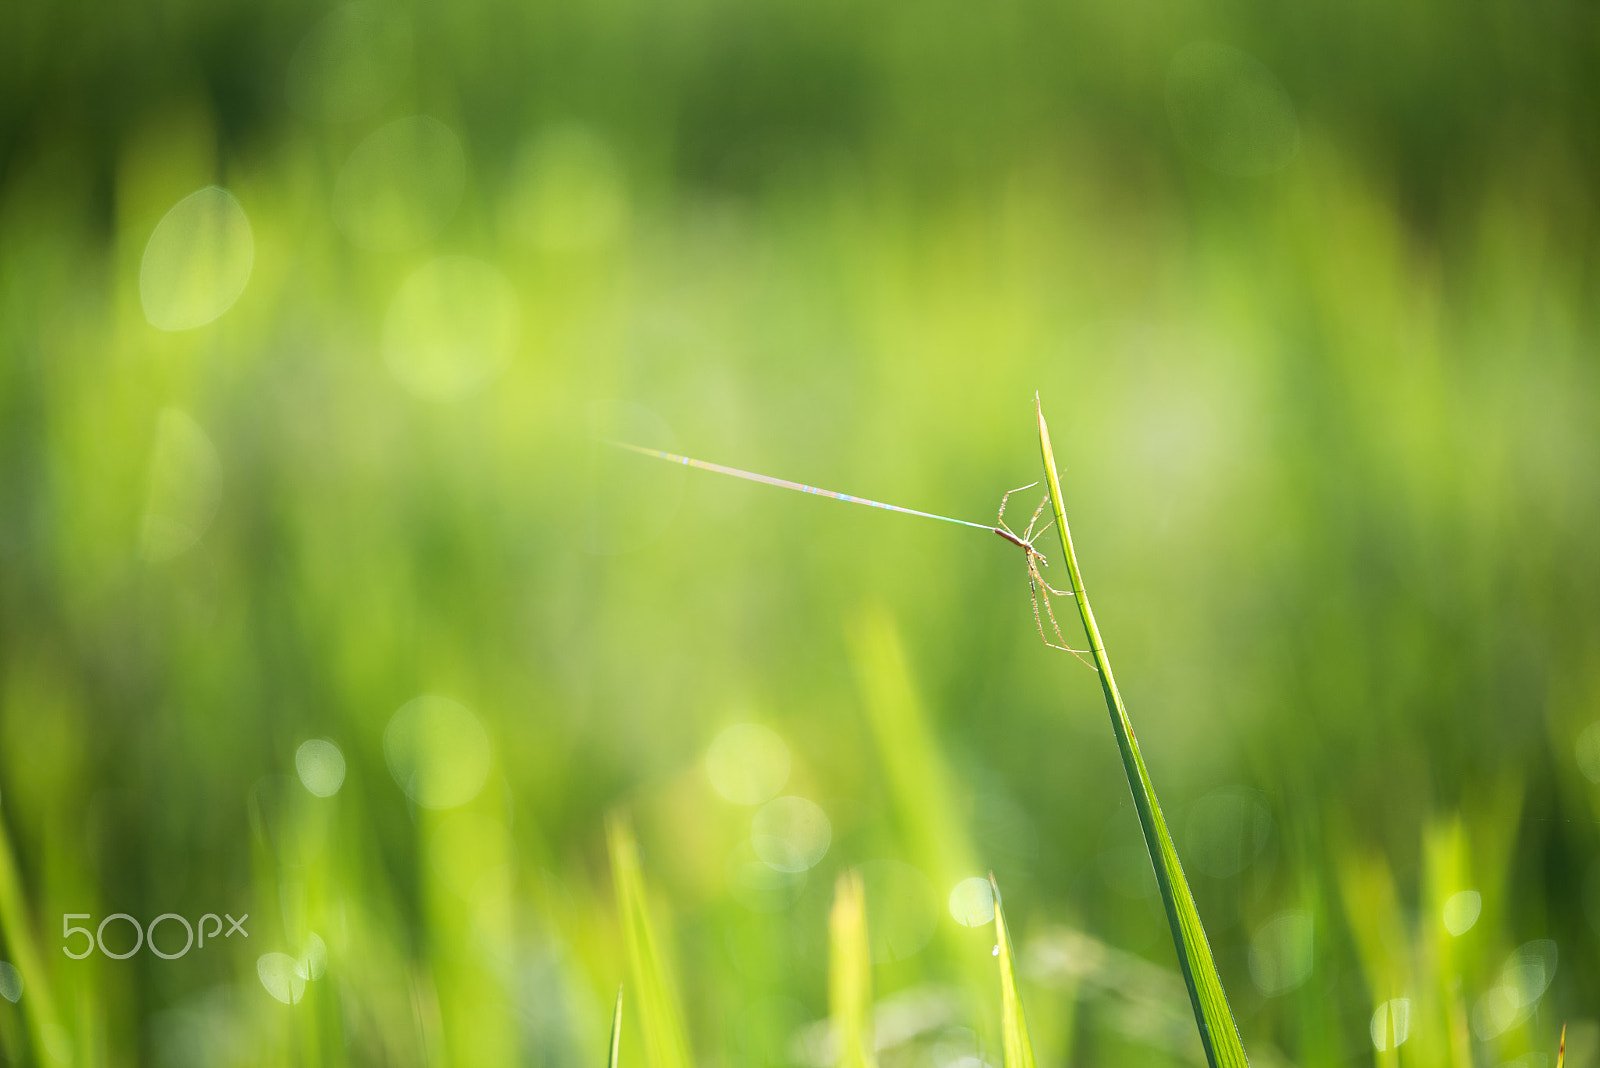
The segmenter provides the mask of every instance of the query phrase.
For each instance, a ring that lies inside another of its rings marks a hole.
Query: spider
[[[1056,523],[1053,517],[1043,527],[1035,528],[1051,499],[1047,494],[1036,509],[1023,533],[1019,536],[1005,523],[1004,514],[1010,495],[1039,485],[1035,482],[1007,491],[1002,497],[997,515],[997,522],[994,533],[1024,550],[1028,572],[1033,612],[1040,638],[1048,647],[1068,652],[1091,669],[1099,670],[1083,655],[1088,651],[1073,649],[1067,644],[1055,616],[1049,599],[1051,594],[1076,599],[1075,592],[1055,589],[1044,580],[1039,567],[1049,565],[1046,557],[1034,546],[1034,541]],[[1052,642],[1043,625],[1047,617],[1056,640]],[[1043,601],[1044,615],[1039,611]]]

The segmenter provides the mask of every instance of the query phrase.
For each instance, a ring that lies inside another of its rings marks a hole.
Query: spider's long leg
[[[1005,524],[1003,518],[1008,499],[1013,494],[1033,487],[1039,483],[1035,482],[1006,491],[1003,495],[997,515],[997,524],[1005,529]]]
[[[1033,613],[1041,641],[1048,647],[1060,649],[1066,649],[1065,645],[1051,642],[1045,632],[1039,606],[1039,595],[1038,588],[1030,576],[1030,596]],[[1057,630],[1059,636],[1059,628]]]
[[[1038,580],[1036,571],[1030,574],[1030,587],[1035,600],[1035,614],[1038,619],[1039,600],[1043,600],[1044,611],[1050,622],[1058,643],[1057,648],[1066,648],[1066,640],[1053,613],[1048,593],[1041,593],[1040,588],[1044,584]]]
[[[1027,529],[1025,540],[1031,543],[1046,527],[1035,533],[1034,528],[1047,505],[1050,503],[1050,498],[1047,494],[1041,501],[1030,519]]]
[[[1031,580],[1037,582],[1039,586],[1052,595],[1072,598],[1075,602],[1078,596],[1074,590],[1060,590],[1051,586],[1042,578],[1042,574],[1034,564],[1034,560],[1043,565],[1048,567],[1048,562],[1044,555],[1036,550],[1032,550],[1029,562]]]
[[[1099,671],[1097,667],[1082,655],[1089,650],[1077,650],[1068,646],[1053,611],[1048,593],[1040,593],[1040,586],[1045,590],[1051,589],[1039,577],[1030,559],[1030,587],[1034,597],[1034,612],[1041,638],[1047,646],[1069,652],[1082,663],[1093,670]],[[1040,600],[1043,601],[1045,613],[1060,644],[1050,642],[1044,631],[1038,609]]]
[[[1077,594],[1071,590],[1060,590],[1050,586],[1042,580],[1042,575],[1039,580],[1041,587],[1053,595],[1070,598],[1076,601]]]
[[[1094,665],[1084,658],[1083,652],[1072,648],[1063,643],[1052,642],[1046,634],[1043,627],[1042,622],[1038,614],[1036,604],[1035,611],[1036,622],[1042,642],[1049,648],[1067,652],[1072,655],[1091,670],[1098,670]],[[1046,603],[1046,612],[1050,613],[1047,601]],[[1053,614],[1052,612],[1052,625],[1054,625]]]

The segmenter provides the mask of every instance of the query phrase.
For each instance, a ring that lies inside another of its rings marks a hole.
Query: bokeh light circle
[[[419,247],[437,235],[455,214],[465,186],[466,158],[459,138],[446,124],[429,116],[414,116],[393,121],[373,132],[353,150],[336,180],[332,205],[335,224],[356,245],[376,251],[402,251]]]
[[[1278,913],[1257,929],[1251,939],[1248,962],[1250,974],[1258,989],[1266,996],[1277,996],[1296,989],[1310,977],[1314,962],[1314,929],[1312,915],[1305,910],[1291,909]]]
[[[706,770],[714,789],[725,799],[741,805],[758,805],[775,798],[788,780],[791,765],[789,749],[780,736],[768,728],[755,723],[739,723],[724,729],[711,743],[706,756]]]
[[[191,416],[175,408],[165,408],[159,413],[151,456],[146,505],[140,532],[140,551],[146,560],[158,563],[173,559],[188,551],[201,539],[214,519],[220,501],[223,471],[220,457],[208,434]]]
[[[0,961],[0,996],[13,1003],[19,1002],[24,990],[24,981],[20,972],[12,963],[5,961]]]
[[[140,267],[139,283],[141,306],[148,322],[164,331],[181,331],[196,328],[217,319],[239,299],[250,277],[254,258],[253,234],[245,211],[232,194],[219,186],[208,186],[183,198],[157,223],[146,245]]]
[[[490,761],[489,738],[477,718],[464,706],[443,696],[425,695],[410,701],[395,713],[384,730],[383,747],[389,769],[399,787],[421,808],[440,810],[458,807],[477,796],[487,780]]]
[[[958,923],[968,927],[980,927],[993,921],[995,912],[993,889],[988,879],[977,875],[962,880],[956,884],[949,895],[948,908],[951,915]]]
[[[302,952],[296,963],[294,974],[303,980],[312,981],[321,979],[326,971],[328,960],[328,951],[325,941],[315,932],[310,932]]]
[[[316,797],[331,797],[341,788],[346,772],[346,762],[339,748],[330,740],[317,738],[304,741],[298,748],[295,755],[296,770],[302,785]]]
[[[1481,893],[1474,890],[1464,890],[1453,894],[1445,901],[1442,910],[1442,919],[1446,928],[1452,936],[1458,937],[1470,930],[1476,923],[1481,913],[1482,905]]]
[[[1369,1031],[1375,1049],[1381,1052],[1396,1048],[1405,1042],[1409,1036],[1411,1011],[1410,999],[1398,998],[1381,1003],[1374,1012],[1370,1020]]]
[[[454,401],[475,394],[502,372],[514,355],[520,328],[519,304],[511,285],[495,266],[468,256],[445,256],[433,260],[413,272],[399,289],[390,306],[383,329],[382,352],[390,372],[412,395],[432,401]]]
[[[726,882],[730,894],[747,909],[760,913],[775,913],[785,910],[795,903],[808,884],[807,871],[793,872],[781,871],[756,858],[751,843],[744,842],[731,853],[725,865]]]
[[[813,867],[826,855],[832,839],[831,823],[823,810],[813,802],[799,796],[787,796],[774,799],[759,809],[752,820],[751,843],[756,855],[767,865],[777,871],[789,873],[803,872]]]
[[[1185,829],[1185,864],[1215,878],[1227,878],[1238,874],[1254,863],[1266,847],[1271,835],[1273,820],[1258,792],[1244,787],[1222,787],[1206,794],[1194,802],[1189,811]]]
[[[1559,955],[1557,944],[1554,940],[1542,939],[1523,944],[1507,961],[1506,972],[1508,979],[1518,990],[1520,1004],[1530,1005],[1545,993],[1554,979]]]
[[[258,978],[270,996],[285,1004],[297,1004],[303,997],[306,980],[299,973],[300,963],[292,956],[279,952],[269,952],[258,958],[257,967]]]

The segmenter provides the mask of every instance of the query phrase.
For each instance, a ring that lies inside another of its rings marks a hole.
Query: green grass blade
[[[608,840],[620,922],[623,927],[643,1041],[647,1068],[692,1068],[693,1063],[686,1040],[678,990],[664,956],[663,949],[650,916],[636,839],[631,824],[625,816],[616,812],[608,819]]]
[[[22,976],[24,987],[23,1008],[38,1063],[51,1063],[53,1059],[47,1053],[46,1036],[59,1031],[49,979],[35,941],[22,888],[22,884],[3,819],[4,813],[0,810],[0,944],[7,947],[12,960]]]
[[[909,859],[939,885],[948,888],[979,870],[973,844],[966,830],[967,820],[955,801],[961,794],[913,674],[896,621],[881,603],[867,603],[846,628],[865,721],[870,730],[899,832],[910,850]],[[972,976],[988,983],[986,967]]]
[[[1001,986],[1002,1014],[1003,1068],[1036,1068],[1036,1063],[1015,978],[1011,941],[1004,917],[1000,894],[994,875],[990,872],[989,877],[994,903],[994,914]]]
[[[871,1068],[875,1063],[872,1013],[871,964],[863,882],[858,872],[851,870],[842,874],[836,882],[834,902],[830,913],[829,1010],[841,1068]]]
[[[619,984],[614,1011],[608,1062],[608,1068],[617,1068],[619,1061],[622,1024],[623,992],[623,986]]]
[[[858,613],[847,630],[865,719],[871,731],[882,770],[882,779],[891,800],[898,830],[910,851],[907,859],[946,890],[981,870],[968,829],[968,818],[956,803],[962,792],[918,687],[895,620],[880,604],[871,603]],[[987,1043],[994,1043],[998,1025],[989,996],[994,981],[991,961],[962,951],[959,956],[966,986],[976,993],[984,1012],[973,1024]],[[1034,1018],[1036,1030],[1055,1021],[1066,1022],[1071,1002],[1063,998],[1061,1013],[1051,1017],[1052,1006],[1044,1006]]]
[[[1247,1068],[1248,1061],[1191,892],[1185,877],[1120,694],[1086,594],[1072,543],[1047,425],[1036,397],[1041,453],[1063,555],[1102,688],[1146,843],[1149,851],[1207,1058],[1212,1068]]]
[[[880,605],[871,605],[858,615],[848,631],[866,720],[872,732],[895,813],[917,865],[946,889],[978,869],[970,842],[961,829],[966,825],[953,800],[959,795],[916,685],[894,620]]]

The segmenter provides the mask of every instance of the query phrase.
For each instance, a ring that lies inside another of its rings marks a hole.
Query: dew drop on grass
[[[237,301],[250,277],[254,255],[253,235],[246,213],[232,194],[219,186],[208,186],[183,198],[160,220],[149,238],[141,262],[139,281],[141,305],[147,320],[161,331],[182,331],[198,327],[217,319]]]
[[[775,797],[787,782],[790,772],[790,753],[782,738],[769,728],[754,723],[740,723],[729,727],[716,736],[708,749],[706,757],[706,770],[714,789],[727,800],[742,805],[759,805]]]

